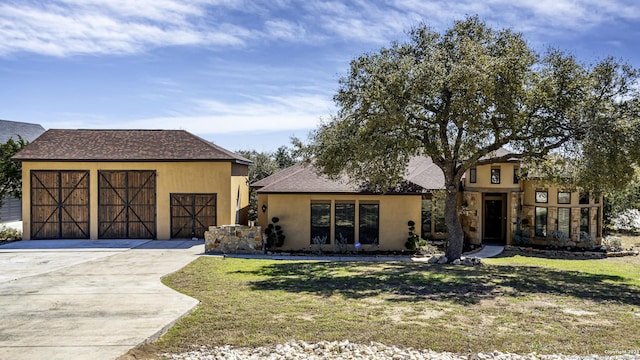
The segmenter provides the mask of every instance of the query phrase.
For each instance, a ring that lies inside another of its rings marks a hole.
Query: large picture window
[[[337,242],[349,244],[354,244],[355,232],[355,204],[352,202],[335,202],[335,237]]]
[[[543,237],[547,237],[547,223],[548,209],[545,207],[535,207],[535,236]]]
[[[359,242],[362,244],[379,244],[379,204],[369,203],[371,204],[361,203],[359,206]]]
[[[323,243],[330,244],[331,211],[331,206],[330,202],[312,202],[311,205],[311,235],[310,233],[311,244]]]
[[[568,237],[570,237],[571,212],[571,208],[558,208],[558,231],[561,232]]]

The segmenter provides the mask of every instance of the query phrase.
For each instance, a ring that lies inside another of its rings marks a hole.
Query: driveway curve
[[[0,359],[114,359],[141,343],[157,338],[177,320],[197,306],[198,301],[164,286],[160,281],[161,277],[176,271],[193,261],[203,250],[202,242],[195,241],[119,240],[108,241],[62,240],[16,242],[0,246]]]

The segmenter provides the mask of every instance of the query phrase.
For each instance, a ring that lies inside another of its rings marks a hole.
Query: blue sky
[[[540,50],[553,46],[574,54],[581,62],[590,63],[611,55],[640,68],[640,2],[636,0],[433,0],[355,1],[276,0],[254,1],[232,0],[0,0],[0,119],[40,123],[46,128],[110,128],[185,129],[231,150],[252,149],[268,152],[288,143],[291,135],[303,138],[324,119],[328,119],[335,109],[332,99],[341,76],[346,74],[350,60],[365,52],[373,52],[395,40],[404,41],[408,29],[423,22],[440,31],[449,27],[455,19],[476,14],[494,28],[509,27],[524,34],[533,48]]]

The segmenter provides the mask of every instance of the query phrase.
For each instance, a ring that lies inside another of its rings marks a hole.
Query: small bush
[[[513,238],[513,240],[516,245],[528,245],[530,241],[530,236],[528,231],[521,229],[514,231]]]
[[[640,231],[640,210],[636,209],[628,209],[623,212],[619,215],[612,221],[613,225],[617,230],[629,233],[636,233]]]
[[[16,229],[7,227],[5,226],[0,226],[0,241],[9,241],[22,240],[22,232]]]
[[[280,225],[276,225],[279,221],[279,217],[272,217],[272,223],[269,224],[265,230],[265,234],[267,237],[267,248],[279,247],[283,246],[285,238],[286,238]]]
[[[415,231],[415,222],[411,220],[407,222],[409,229],[409,236],[404,246],[409,250],[416,250],[427,245],[427,241],[421,238]]]
[[[606,248],[607,250],[614,251],[618,251],[622,250],[622,243],[621,238],[614,236],[608,236],[603,239],[603,244]]]

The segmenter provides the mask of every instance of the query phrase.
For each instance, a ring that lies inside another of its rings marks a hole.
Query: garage
[[[156,239],[160,240],[202,238],[209,225],[246,224],[249,204],[248,175],[251,161],[183,130],[128,130],[50,129],[11,158],[22,163],[22,182],[24,190],[22,199],[23,239],[74,238],[105,239]]]
[[[88,239],[90,235],[89,226],[90,222],[89,213],[89,171],[51,170],[30,171],[31,221],[31,239]]]
[[[145,170],[131,170],[127,171],[98,171],[98,237],[105,239],[115,239],[119,238],[134,239],[156,239],[156,172]]]
[[[216,222],[217,194],[189,194],[171,193],[171,238],[178,239],[204,238],[204,232],[207,231],[209,226],[216,226]]]

